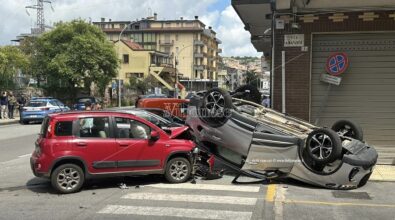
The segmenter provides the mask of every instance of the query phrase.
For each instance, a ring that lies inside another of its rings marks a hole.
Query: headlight
[[[198,147],[195,147],[192,152],[194,154],[198,154],[200,151]]]

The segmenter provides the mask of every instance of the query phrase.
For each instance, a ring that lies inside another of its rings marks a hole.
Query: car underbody
[[[373,147],[354,136],[357,131],[353,131],[347,136],[343,129],[332,130],[319,127],[304,121],[278,112],[254,103],[237,98],[225,97],[230,94],[218,89],[212,91],[208,91],[204,97],[193,97],[190,103],[186,123],[190,128],[195,141],[202,150],[214,155],[218,159],[242,174],[258,178],[269,179],[283,177],[290,177],[310,184],[333,189],[352,189],[364,185],[371,175],[373,167],[377,160],[377,153]]]

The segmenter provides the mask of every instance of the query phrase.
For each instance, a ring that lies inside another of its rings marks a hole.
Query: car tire
[[[172,159],[167,163],[165,173],[165,177],[169,183],[179,183],[186,182],[189,178],[190,177],[192,168],[191,167],[191,163],[185,158],[181,157],[177,157]]]
[[[58,167],[52,172],[51,177],[51,183],[54,189],[63,194],[75,193],[81,189],[83,185],[85,180],[84,173],[81,167],[77,165],[73,164],[63,164]]]
[[[349,137],[362,141],[363,139],[363,131],[360,125],[351,121],[347,120],[339,120],[333,124],[332,129],[333,130],[341,136]]]
[[[247,91],[245,90],[250,90],[248,91],[250,92],[243,96],[238,96],[234,98],[237,98],[253,102],[259,104],[261,104],[262,100],[262,96],[258,89],[256,87],[247,84],[239,87],[233,92],[236,93],[241,93]]]
[[[231,112],[233,108],[232,98],[228,91],[220,88],[215,88],[206,92],[203,98],[202,106],[200,108],[198,112],[199,116],[204,122],[213,127],[217,127],[221,126],[226,123],[230,116]]]
[[[320,128],[322,129],[317,129],[311,132],[308,136],[306,140],[306,149],[309,157],[317,164],[321,164],[321,165],[333,162],[340,158],[342,151],[342,143],[340,138],[338,134],[332,130],[324,128]]]
[[[25,120],[22,120],[22,124],[25,125],[29,124],[29,121]]]

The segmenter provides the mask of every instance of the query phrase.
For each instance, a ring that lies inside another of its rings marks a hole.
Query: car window
[[[109,132],[109,121],[108,117],[89,117],[85,118],[79,119],[79,124],[80,126],[78,134],[79,134],[79,137],[84,138],[108,138],[110,137]]]
[[[47,104],[47,102],[45,101],[31,101],[25,106],[30,107],[45,107]]]
[[[61,122],[57,122],[55,126],[55,135],[58,136],[72,136],[72,121],[63,121]]]
[[[94,99],[92,98],[80,98],[76,100],[78,101],[77,102],[81,103],[92,102],[90,103],[94,102]]]
[[[116,134],[117,134],[117,138],[124,139],[149,139],[151,130],[151,128],[147,125],[138,121],[129,119],[130,118],[123,118],[117,117],[116,119],[115,117],[117,131]]]
[[[59,106],[58,102],[54,100],[52,100],[49,102],[52,106],[57,106],[55,107]]]

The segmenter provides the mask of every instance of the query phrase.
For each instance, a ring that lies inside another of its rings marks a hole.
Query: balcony
[[[217,53],[222,53],[222,48],[218,48],[217,51]]]
[[[203,58],[204,57],[203,53],[201,53],[195,52],[194,55],[195,58]]]
[[[199,40],[194,40],[194,45],[200,46],[204,46],[205,44],[203,41]]]
[[[162,45],[168,45],[169,46],[174,45],[174,40],[159,40],[159,44]]]
[[[194,65],[194,70],[198,70],[202,71],[206,69],[206,65]]]

